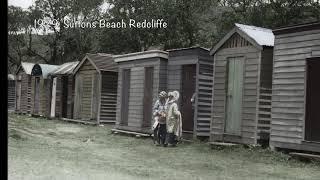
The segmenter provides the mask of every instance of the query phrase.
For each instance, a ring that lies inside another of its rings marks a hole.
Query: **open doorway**
[[[152,112],[153,94],[153,78],[154,68],[152,67],[145,67],[145,75],[144,84],[145,82],[144,88],[143,107],[143,122],[142,127],[149,127],[151,123],[152,116]]]
[[[34,113],[37,114],[39,113],[40,109],[40,77],[35,77],[35,84],[34,99]]]
[[[128,125],[128,118],[129,108],[130,88],[130,80],[131,74],[130,69],[124,69],[122,73],[122,83],[121,100],[121,113],[120,117],[121,119],[120,124],[123,125]]]
[[[182,121],[183,119],[182,126],[182,130],[185,132],[193,133],[194,123],[194,109],[191,100],[192,97],[195,92],[196,76],[196,64],[192,64],[190,65],[183,65],[182,68],[182,82],[181,95],[182,99],[181,103],[181,107]]]
[[[309,141],[313,141],[320,142],[320,113],[319,109],[320,103],[320,85],[319,81],[320,73],[320,57],[316,57],[318,58],[307,59],[307,78],[306,83],[307,81],[306,90],[306,106],[305,127],[305,140]]]
[[[21,82],[21,78],[19,75],[18,78],[16,82],[16,111],[20,112],[18,111],[20,111],[21,103],[20,105],[21,101],[21,87],[22,89]]]
[[[61,113],[62,111],[61,115],[63,118],[67,118],[67,114],[68,106],[67,108],[68,100],[68,77],[61,77],[62,83],[62,87],[61,102]]]

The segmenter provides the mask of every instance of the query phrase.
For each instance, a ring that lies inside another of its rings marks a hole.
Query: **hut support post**
[[[258,125],[259,121],[258,123],[259,115],[259,104],[260,94],[260,90],[261,82],[260,84],[261,71],[261,67],[262,61],[261,63],[262,59],[261,60],[262,56],[262,54],[261,56],[262,51],[261,50],[259,54],[258,69],[257,86],[257,93],[256,106],[255,123],[255,129],[254,133],[255,135],[254,140],[255,144],[257,144],[258,134]]]
[[[52,92],[51,107],[51,111],[50,116],[51,118],[55,117],[55,113],[56,99],[56,89],[57,77],[53,78]]]
[[[195,80],[196,78],[195,91],[196,95],[194,105],[194,118],[192,119],[194,119],[193,123],[194,121],[193,134],[193,138],[196,139],[197,137],[197,131],[198,117],[197,119],[198,115],[198,98],[199,94],[198,96],[199,78],[199,61],[196,65],[196,76]]]
[[[97,124],[100,124],[100,119],[101,103],[101,99],[102,83],[102,75],[100,71],[97,77],[98,79],[97,78],[98,85],[97,90],[98,88],[97,99],[98,106],[97,109]]]

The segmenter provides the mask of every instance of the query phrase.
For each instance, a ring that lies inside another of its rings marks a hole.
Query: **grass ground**
[[[97,180],[102,179],[135,179],[139,180],[148,179],[185,179],[199,180],[210,179],[256,179],[291,179],[312,179],[316,180],[320,179],[320,163],[316,162],[306,163],[291,159],[287,155],[259,148],[232,147],[221,149],[212,149],[206,144],[199,142],[188,144],[181,144],[175,148],[155,147],[149,138],[138,138],[111,134],[112,125],[103,127],[77,124],[54,120],[9,114],[8,172],[9,178],[14,180],[25,179],[35,180],[40,179],[93,179]]]

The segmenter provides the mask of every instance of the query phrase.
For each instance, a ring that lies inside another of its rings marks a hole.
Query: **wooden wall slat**
[[[271,102],[272,110],[271,123],[270,146],[274,147],[287,148],[301,150],[310,150],[320,152],[320,147],[316,148],[311,148],[303,143],[304,137],[303,135],[304,131],[305,105],[305,85],[306,59],[312,57],[312,52],[320,49],[320,29],[314,29],[314,30],[278,35],[275,38],[273,74],[272,89],[272,104]]]

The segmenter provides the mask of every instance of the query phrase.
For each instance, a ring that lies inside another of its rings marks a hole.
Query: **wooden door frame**
[[[54,118],[56,114],[55,112],[56,108],[56,93],[57,81],[57,77],[54,77],[52,80],[52,86],[51,101],[50,116],[52,118]]]
[[[197,115],[198,95],[197,86],[198,88],[198,73],[199,71],[198,66],[199,68],[198,63],[194,63],[190,64],[182,64],[181,67],[181,80],[180,89],[181,97],[180,102],[181,112],[182,114],[183,93],[183,89],[184,71],[184,66],[193,66],[195,69],[195,76],[194,89],[194,93],[196,93],[196,97],[195,105],[193,112],[193,127],[192,132],[193,136],[196,136],[197,119]],[[190,133],[187,131],[181,130],[185,133]],[[192,104],[191,105],[192,107]]]
[[[83,78],[81,74],[79,73],[75,75],[75,89],[74,104],[73,109],[74,107],[73,114],[73,118],[77,119],[81,119],[80,112],[82,107],[81,106],[82,97],[83,91]],[[81,83],[81,88],[80,86]]]
[[[320,143],[318,142],[308,140],[306,140],[306,122],[307,106],[307,88],[308,72],[309,72],[308,65],[309,60],[317,59],[319,58],[320,60],[320,56],[314,56],[310,55],[312,56],[305,59],[305,64],[304,81],[304,104],[303,121],[303,125],[302,130],[303,128],[302,135],[303,135],[302,140],[303,142]]]
[[[60,110],[61,108],[61,113],[60,113],[62,118],[67,118],[68,116],[68,96],[69,96],[68,92],[69,87],[68,82],[69,84],[68,77],[69,76],[62,76],[60,77],[61,83],[61,98],[60,102],[61,105]]]
[[[242,58],[244,62],[243,63],[243,73],[242,71],[243,80],[245,80],[245,76],[246,70],[245,71],[246,65],[246,56],[244,55],[240,56],[233,56],[227,57],[225,58],[226,62],[226,68],[225,85],[225,101],[224,105],[225,109],[224,108],[225,115],[224,113],[223,131],[223,135],[225,135],[235,137],[242,137],[242,129],[243,111],[243,107],[244,89],[244,83],[242,86],[242,97],[240,119],[240,133],[238,134],[230,134],[226,132],[227,113],[228,106],[227,104],[228,100],[227,96],[228,92],[228,88],[229,72],[229,68],[230,58],[234,59],[237,58]]]
[[[195,91],[196,95],[195,100],[194,114],[194,118],[192,119],[194,119],[193,132],[193,137],[196,138],[197,136],[197,132],[198,116],[198,105],[199,89],[199,76],[200,70],[199,66],[199,62],[198,60],[196,64],[196,69],[195,86]]]
[[[36,114],[41,114],[40,108],[41,104],[40,101],[41,103],[41,91],[40,93],[41,89],[40,91],[41,78],[39,76],[35,76],[34,81],[35,81],[34,86],[34,95],[33,100],[34,98],[33,105],[34,106],[33,113]],[[38,96],[38,101],[36,100],[36,96]],[[36,103],[38,107],[36,109]],[[39,80],[39,82],[36,81]]]
[[[141,125],[142,129],[143,128],[151,126],[152,118],[152,111],[153,99],[154,83],[154,75],[155,67],[153,66],[148,66],[144,67],[144,83],[148,82],[146,81],[147,75],[146,77],[147,69],[151,69],[149,70],[152,71],[152,78],[150,79],[151,81],[151,89],[152,87],[151,94],[151,104],[146,106],[145,102],[146,94],[145,92],[146,88],[146,84],[144,84],[144,88],[143,105],[143,119]],[[150,108],[150,117],[146,117],[145,112],[146,109],[144,108]],[[147,119],[150,118],[150,120]]]
[[[130,68],[125,68],[121,69],[121,89],[120,95],[121,99],[120,112],[120,120],[119,125],[122,126],[127,126],[128,124],[129,114],[129,110],[130,94],[131,70]],[[124,87],[125,81],[128,85],[127,89],[128,89],[127,93],[128,99],[127,97],[126,103],[125,101],[123,97],[124,97],[125,89]],[[124,75],[126,71],[127,73],[128,77],[127,79]],[[124,107],[126,110],[126,112],[123,112]],[[124,104],[125,102],[126,104],[126,108]]]
[[[15,111],[21,111],[21,96],[22,84],[21,75],[18,75],[16,81],[16,85],[15,89],[16,89],[15,96],[16,100],[15,98]],[[19,106],[19,110],[18,108]],[[20,98],[17,98],[18,97]]]

